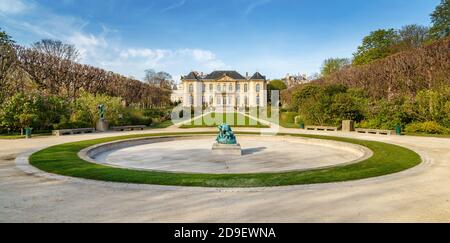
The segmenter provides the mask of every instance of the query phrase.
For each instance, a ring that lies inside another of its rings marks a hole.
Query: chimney
[[[250,78],[249,77],[249,73],[247,71],[246,73],[246,79]]]

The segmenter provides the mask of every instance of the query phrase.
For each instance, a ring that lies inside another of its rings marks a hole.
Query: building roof
[[[225,76],[229,77],[236,80],[266,80],[266,77],[257,72],[249,79],[245,77],[236,71],[215,71],[205,76],[201,76],[196,72],[192,72],[190,73],[186,76],[182,77],[183,80],[215,80],[223,78]]]
[[[208,75],[207,75],[205,79],[212,80],[220,79],[221,78],[225,76],[225,75],[233,79],[240,80],[245,80],[246,78],[242,76],[242,75],[235,71],[215,71]]]
[[[249,79],[254,80],[266,80],[266,77],[262,75],[258,72],[257,72]]]
[[[183,77],[182,79],[187,80],[197,80],[201,78],[198,74],[197,72],[190,72],[188,75]]]

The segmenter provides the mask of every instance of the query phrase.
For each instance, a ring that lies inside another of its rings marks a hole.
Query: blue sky
[[[82,62],[141,79],[146,68],[168,71],[176,79],[192,70],[207,72],[222,69],[238,70],[243,73],[259,71],[271,78],[278,78],[290,73],[302,73],[311,74],[318,71],[324,59],[331,57],[351,57],[364,36],[374,30],[381,28],[398,28],[407,24],[430,25],[430,14],[441,0],[59,0],[0,0],[0,28],[7,31],[19,44],[28,45],[42,38],[58,39],[76,45],[82,52]]]

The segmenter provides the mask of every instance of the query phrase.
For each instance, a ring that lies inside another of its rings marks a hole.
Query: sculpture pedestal
[[[242,150],[240,144],[223,144],[215,143],[213,146],[212,150],[212,154],[215,156],[242,156]]]
[[[99,132],[105,132],[109,130],[109,123],[105,120],[99,120],[96,125],[96,130]]]

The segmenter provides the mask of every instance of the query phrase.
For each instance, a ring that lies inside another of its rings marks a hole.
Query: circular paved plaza
[[[450,139],[421,137],[368,135],[352,133],[316,132],[307,132],[294,129],[281,129],[284,133],[305,133],[347,137],[396,144],[413,150],[422,156],[424,162],[416,167],[396,174],[368,179],[338,183],[261,188],[235,188],[231,189],[215,188],[201,188],[147,185],[135,185],[92,181],[59,177],[51,177],[39,173],[29,174],[18,168],[15,162],[16,157],[24,153],[63,143],[128,134],[138,134],[143,132],[115,133],[37,138],[30,140],[0,140],[0,222],[7,222],[418,222],[450,222],[450,150]],[[299,152],[310,149],[329,151],[331,149],[305,144],[298,144]],[[149,156],[141,155],[141,161],[158,161],[156,154]],[[172,128],[164,130],[146,131],[142,133],[181,132]],[[343,150],[336,149],[326,155],[340,157]],[[115,153],[121,153],[126,157],[125,151],[120,149],[105,155],[106,159]],[[265,156],[262,148],[252,155],[247,152],[247,156]],[[275,142],[276,146],[291,145],[292,141]],[[351,161],[354,157],[342,159],[341,163]],[[261,144],[255,145],[253,149],[264,146],[261,139]],[[245,137],[242,141],[245,150],[247,146]],[[243,131],[256,131],[251,129],[236,129]],[[326,164],[314,164],[309,167],[321,166]],[[250,136],[248,142],[256,143]],[[139,150],[139,146],[127,148]],[[173,141],[175,146],[180,141]],[[211,140],[205,139],[205,144]],[[345,156],[351,154],[346,151]]]

